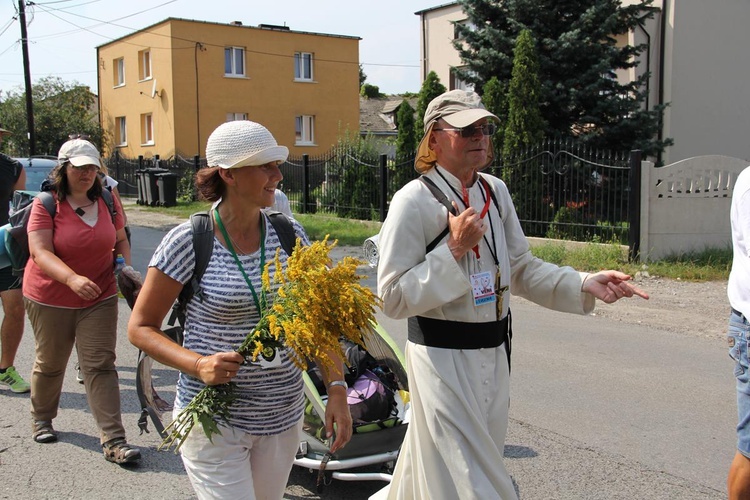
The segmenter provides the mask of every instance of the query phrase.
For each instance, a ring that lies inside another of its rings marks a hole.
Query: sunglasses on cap
[[[476,135],[477,132],[481,130],[482,135],[486,136],[490,136],[494,134],[497,130],[497,125],[493,123],[487,123],[487,124],[475,126],[469,126],[461,128],[434,128],[433,131],[455,131],[460,133],[461,137],[466,138],[470,138]]]

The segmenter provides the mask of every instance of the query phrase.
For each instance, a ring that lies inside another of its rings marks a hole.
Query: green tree
[[[500,154],[503,148],[504,143],[505,129],[504,127],[507,122],[507,118],[508,106],[506,97],[507,89],[507,85],[501,82],[494,75],[484,86],[482,92],[482,101],[485,108],[497,116],[499,120],[498,128],[492,139],[496,155]]]
[[[359,66],[359,84],[361,89],[363,85],[364,85],[367,78],[367,76],[364,71],[363,69],[363,65],[361,63]]]
[[[384,96],[380,91],[378,86],[373,85],[365,83],[361,87],[360,91],[360,95],[367,98],[376,98]]]
[[[517,164],[514,153],[519,153],[541,142],[544,136],[544,125],[539,106],[540,87],[535,42],[530,30],[523,30],[519,35],[514,52],[513,67],[507,98],[508,116],[504,136],[502,178],[507,181],[519,220],[532,220],[534,210],[541,204],[543,181],[537,169],[532,168],[530,163]]]
[[[523,29],[529,29],[539,42],[540,108],[549,135],[574,136],[590,146],[605,149],[642,149],[646,155],[655,155],[672,143],[671,139],[658,140],[657,135],[665,105],[658,105],[649,110],[641,109],[646,97],[646,83],[650,75],[646,73],[633,81],[621,83],[617,79],[617,72],[635,67],[646,45],[618,46],[616,36],[628,33],[654,15],[653,0],[645,0],[628,6],[617,0],[458,0],[470,22],[455,25],[459,38],[454,43],[466,67],[457,70],[460,78],[475,83],[478,89],[494,75],[501,81],[511,80],[513,42]]]
[[[510,82],[507,100],[508,114],[505,130],[503,150],[508,152],[531,146],[543,140],[545,127],[539,106],[540,88],[535,42],[530,30],[523,30],[519,35],[514,52],[512,75]]]
[[[420,141],[423,133],[424,124],[423,120],[427,107],[432,100],[446,91],[446,87],[441,83],[439,77],[434,71],[430,71],[424,81],[421,87],[417,104],[417,111],[416,130],[417,140]]]
[[[67,82],[57,77],[46,77],[39,80],[32,88],[32,93],[36,147],[36,154],[57,155],[60,145],[66,141],[70,133],[79,133],[89,135],[91,141],[102,150],[104,134],[99,122],[96,106],[96,96],[90,92],[89,88],[77,82]],[[0,123],[13,133],[3,141],[2,150],[15,156],[28,156],[30,147],[27,130],[26,98],[24,90],[20,89],[4,92],[0,106]]]
[[[417,135],[415,128],[415,120],[414,115],[415,111],[406,99],[404,99],[398,109],[396,117],[397,132],[396,145],[396,165],[392,172],[392,182],[388,184],[396,189],[401,187],[414,177],[412,168],[414,155],[418,144],[416,139]]]

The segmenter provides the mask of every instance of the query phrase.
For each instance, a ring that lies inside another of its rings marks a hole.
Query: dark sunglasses
[[[482,135],[487,136],[491,136],[496,133],[497,129],[497,125],[493,123],[487,123],[487,124],[476,126],[470,126],[462,128],[434,128],[433,131],[456,131],[460,133],[461,137],[466,138],[470,138],[476,135],[477,131],[481,130]]]
[[[90,136],[87,134],[79,133],[75,133],[73,134],[69,134],[68,136],[69,140],[81,139],[84,140],[90,140]]]

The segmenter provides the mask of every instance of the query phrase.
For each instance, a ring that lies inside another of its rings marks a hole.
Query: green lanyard
[[[266,305],[266,299],[264,291],[261,288],[261,298],[260,302],[252,283],[247,274],[234,249],[228,234],[221,220],[218,209],[214,209],[214,218],[222,234],[226,244],[246,282],[252,294],[259,316],[262,316],[262,310],[261,305],[264,309]],[[264,244],[265,238],[265,225],[261,218],[260,229],[261,233],[260,242],[260,252],[261,250],[260,267],[262,273],[265,265],[265,248]]]

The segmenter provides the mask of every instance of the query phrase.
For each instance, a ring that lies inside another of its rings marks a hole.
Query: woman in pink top
[[[119,384],[115,365],[118,306],[117,290],[113,269],[114,257],[120,253],[130,265],[130,249],[126,238],[121,204],[114,198],[115,215],[111,213],[107,204],[102,198],[102,186],[97,174],[101,166],[99,153],[94,145],[84,139],[74,139],[63,144],[58,155],[59,164],[53,172],[53,191],[58,205],[53,218],[39,200],[35,200],[27,227],[30,253],[23,280],[23,294],[27,312],[36,339],[36,357],[31,378],[31,397],[34,441],[47,444],[58,439],[51,423],[57,414],[65,369],[74,344],[83,373],[88,403],[100,432],[104,456],[109,461],[121,464],[133,463],[140,459],[140,451],[127,443],[121,419]]]

